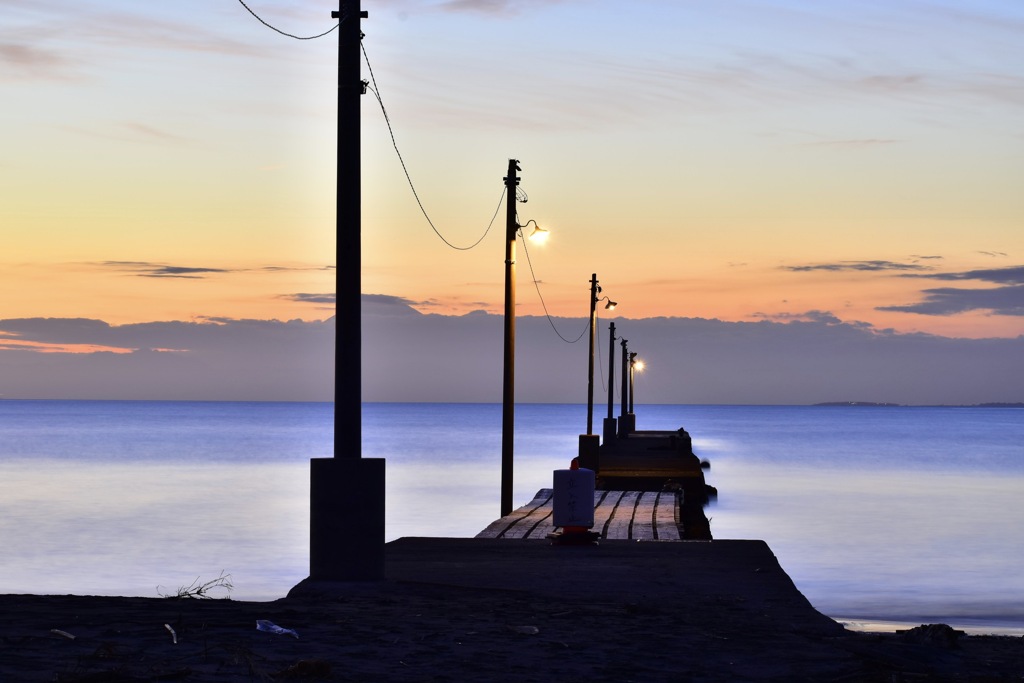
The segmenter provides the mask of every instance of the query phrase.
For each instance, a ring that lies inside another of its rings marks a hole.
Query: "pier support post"
[[[350,581],[379,580],[384,578],[385,461],[381,458],[313,458],[311,463],[310,512],[310,581]]]

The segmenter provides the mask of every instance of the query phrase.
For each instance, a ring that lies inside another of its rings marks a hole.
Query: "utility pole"
[[[607,416],[604,421],[603,430],[603,437],[606,444],[612,439],[614,439],[616,434],[616,422],[613,414],[614,394],[615,379],[614,376],[614,359],[615,353],[614,344],[616,340],[615,329],[615,322],[609,323],[609,356]]]
[[[587,425],[587,433],[579,435],[578,456],[578,462],[581,467],[597,471],[599,467],[600,436],[593,433],[593,381],[595,357],[595,336],[597,295],[601,290],[595,273],[591,278],[589,310],[590,315],[589,324],[588,386]]]
[[[623,338],[620,340],[621,346],[621,382],[622,386],[621,393],[621,409],[619,421],[619,438],[626,438],[630,432],[628,423],[627,410],[629,400],[628,373],[628,340]]]
[[[360,0],[340,0],[339,11],[331,15],[339,20],[337,147],[336,236],[336,285],[335,408],[334,457],[361,458],[361,114],[360,107],[364,86],[360,76],[360,44],[362,36],[360,19],[368,15],[359,9]]]
[[[637,352],[631,352],[629,355],[629,362],[630,366],[629,375],[629,413],[635,415],[634,406],[635,388],[634,384],[635,376],[635,368]]]
[[[359,580],[384,579],[385,467],[382,458],[361,458],[361,176],[361,127],[360,104],[365,85],[360,76],[361,19],[368,15],[360,9],[360,0],[339,0],[339,10],[331,15],[339,21],[336,228],[336,303],[334,457],[311,459],[310,514],[310,581]]]
[[[521,171],[518,160],[509,159],[507,173],[503,180],[506,187],[506,224],[504,330],[503,394],[500,509],[502,517],[510,513],[513,505],[514,421],[515,338],[516,238],[519,229],[516,213],[517,189],[520,179],[515,173]]]
[[[597,279],[596,273],[592,274],[590,293],[589,344],[588,369],[588,398],[587,421],[587,435],[593,435],[593,390],[595,355],[596,314],[597,294],[601,291]]]

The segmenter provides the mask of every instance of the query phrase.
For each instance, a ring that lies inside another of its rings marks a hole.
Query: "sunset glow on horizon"
[[[549,244],[518,249],[518,314],[585,318],[590,276],[595,272],[625,318],[698,318],[752,322],[832,319],[878,330],[973,339],[1024,336],[1024,193],[1019,192],[1024,163],[1024,7],[1009,2],[943,0],[817,3],[806,0],[659,3],[559,2],[365,0],[363,76],[371,87],[363,99],[363,293],[390,296],[421,312],[451,316],[502,311],[504,207],[502,179],[508,158],[520,159],[526,203],[517,205],[520,224],[532,219],[550,231]],[[336,33],[301,42],[270,31],[233,0],[140,6],[127,0],[95,0],[74,6],[12,0],[1,4],[0,63],[4,251],[0,261],[1,319],[99,319],[113,326],[158,321],[327,320],[334,314]],[[331,4],[269,0],[249,5],[269,23],[303,37],[331,28]]]

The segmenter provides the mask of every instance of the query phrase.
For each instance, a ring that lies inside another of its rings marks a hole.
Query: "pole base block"
[[[385,461],[381,458],[335,458],[311,458],[310,511],[310,579],[314,581],[353,581],[380,580],[384,579],[385,495]]]

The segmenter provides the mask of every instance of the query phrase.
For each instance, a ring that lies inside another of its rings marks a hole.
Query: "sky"
[[[832,399],[925,402],[1024,401],[1012,381],[1024,368],[1024,5],[1010,0],[795,1],[365,0],[363,76],[371,85],[362,102],[364,357],[367,400],[500,400],[500,339],[491,331],[504,306],[503,178],[510,157],[522,165],[519,223],[534,220],[551,232],[546,246],[519,245],[517,311],[525,346],[560,348],[551,367],[521,362],[523,400],[580,401],[574,381],[553,381],[588,357],[583,343],[565,346],[553,331],[574,339],[587,320],[591,274],[597,274],[623,331],[652,360],[667,388],[650,396],[664,402],[785,403]],[[186,0],[159,4],[112,0],[0,0],[0,389],[5,398],[170,398],[330,400],[334,302],[337,33],[300,41],[269,28],[306,38],[332,29],[331,4],[301,0]]]

